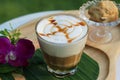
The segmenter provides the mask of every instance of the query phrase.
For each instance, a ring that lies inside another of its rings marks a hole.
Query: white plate
[[[4,23],[0,25],[0,30],[6,29],[5,28],[10,30],[11,29],[10,24],[12,24],[12,26],[14,29],[21,25],[26,23],[36,18],[44,16],[50,14],[62,12],[63,11],[58,10],[60,11],[51,11],[39,12],[26,15],[16,18],[15,18]]]

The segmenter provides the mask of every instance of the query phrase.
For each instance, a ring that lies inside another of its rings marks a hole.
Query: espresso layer
[[[44,57],[46,62],[49,67],[55,70],[62,70],[60,71],[65,70],[69,70],[75,67],[76,67],[76,66],[80,60],[82,52],[76,55],[71,56],[69,57],[65,57],[63,58],[59,57],[51,56],[44,52],[42,53],[44,53]]]

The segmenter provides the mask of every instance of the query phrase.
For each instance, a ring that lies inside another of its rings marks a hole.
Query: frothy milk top
[[[69,15],[55,15],[57,16],[52,16],[48,18],[44,18],[43,20],[38,23],[37,29],[37,33],[44,39],[50,42],[59,43],[70,43],[82,38],[83,37],[86,35],[87,31],[87,25],[85,24],[86,23],[77,18]]]

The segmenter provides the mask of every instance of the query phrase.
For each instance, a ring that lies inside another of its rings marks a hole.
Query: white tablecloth
[[[50,14],[62,12],[63,11],[47,11],[43,12],[39,12],[31,14],[30,14],[16,18],[8,21],[0,25],[0,30],[6,29],[5,28],[10,30],[10,25],[9,24],[11,23],[13,28],[15,29],[15,28],[19,27],[19,26],[24,24],[36,18],[44,16]],[[115,80],[120,80],[120,55],[116,63],[117,68],[116,66],[116,68],[117,76],[116,74],[117,79]]]

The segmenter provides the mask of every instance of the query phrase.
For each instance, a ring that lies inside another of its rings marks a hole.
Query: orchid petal
[[[0,37],[0,63],[6,63],[6,62],[5,58],[7,54],[10,49],[11,45],[10,40],[6,37]]]
[[[9,54],[9,59],[8,63],[9,63],[14,66],[25,66],[29,63],[28,62],[27,60],[31,58],[35,52],[35,48],[33,44],[30,40],[24,39],[19,39],[15,46],[15,48],[13,48],[13,49]]]
[[[16,44],[16,50],[15,51],[17,52],[15,52],[17,56],[21,57],[22,58],[31,58],[35,52],[35,48],[33,44],[30,40],[24,39],[20,39]]]
[[[9,60],[9,64],[11,64],[13,66],[18,67],[23,66],[27,66],[28,64],[28,63],[27,59],[23,60],[25,59],[21,59],[17,57],[16,60]]]

